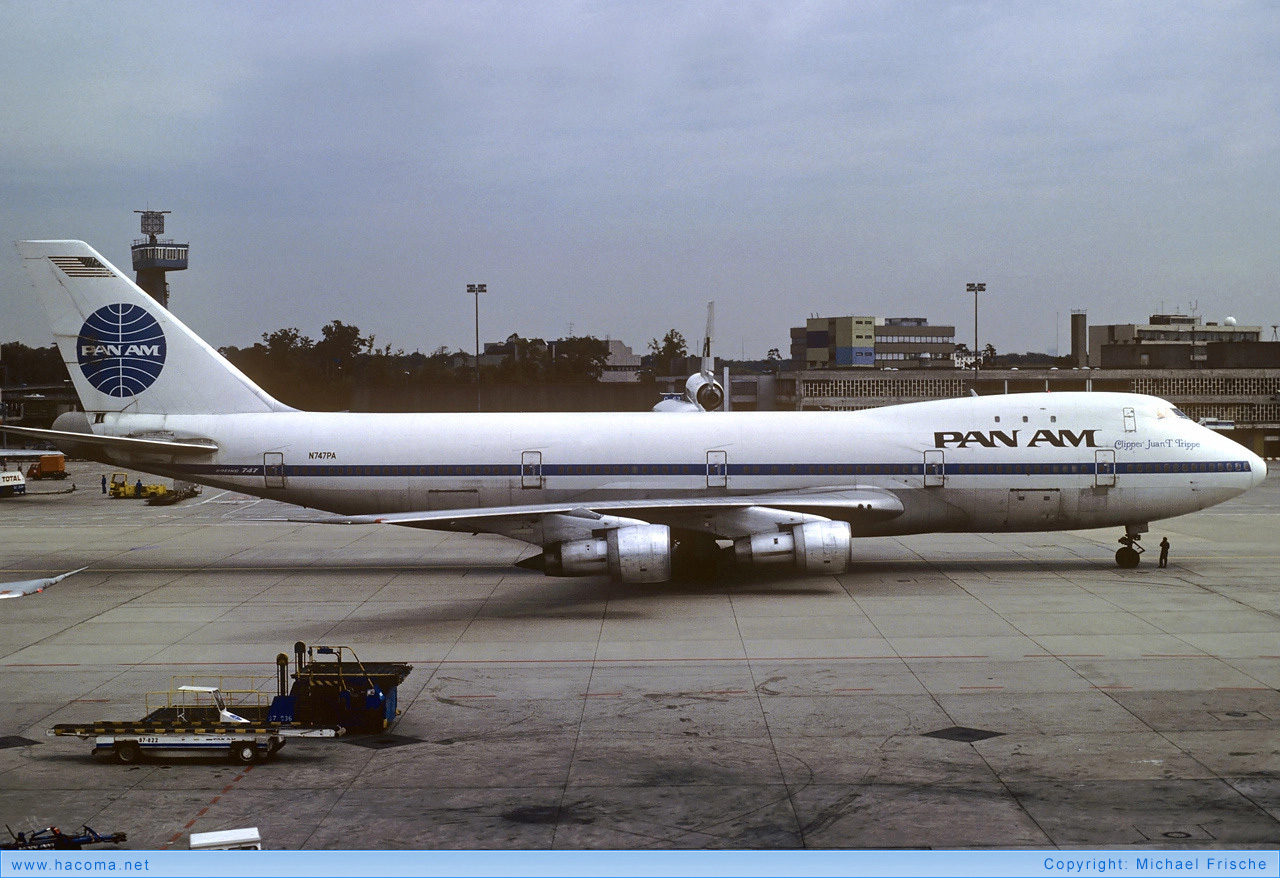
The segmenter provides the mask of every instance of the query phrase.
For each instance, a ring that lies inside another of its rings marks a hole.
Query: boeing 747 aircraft
[[[1139,563],[1140,539],[1151,521],[1201,510],[1239,495],[1266,478],[1266,462],[1236,443],[1197,424],[1161,398],[1121,393],[1025,394],[940,400],[852,412],[449,414],[318,413],[297,411],[273,399],[84,242],[28,241],[18,245],[85,410],[60,417],[53,430],[8,429],[49,440],[70,454],[336,513],[329,520],[499,534],[535,545],[541,552],[520,563],[559,576],[606,574],[629,583],[665,582],[680,565],[730,557],[743,566],[775,565],[810,573],[842,572],[851,564],[855,537],[933,532],[1043,531],[1109,527],[1123,529],[1116,561],[1125,568]]]

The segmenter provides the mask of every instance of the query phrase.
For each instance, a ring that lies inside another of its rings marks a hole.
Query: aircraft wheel
[[[138,743],[133,741],[125,741],[117,744],[115,748],[115,754],[117,761],[123,764],[136,764],[140,759],[140,747]]]
[[[1115,557],[1116,562],[1121,568],[1130,569],[1138,567],[1140,559],[1140,554],[1135,550],[1129,547],[1123,547],[1117,550]]]
[[[257,755],[257,748],[255,744],[251,743],[242,743],[234,746],[231,751],[231,756],[234,761],[243,764],[252,763]]]

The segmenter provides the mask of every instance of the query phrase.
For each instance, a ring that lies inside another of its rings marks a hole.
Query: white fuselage
[[[266,413],[205,415],[108,415],[103,427],[110,433],[212,438],[220,449],[207,460],[147,457],[149,468],[202,483],[349,515],[577,502],[587,506],[622,500],[676,500],[862,487],[891,492],[903,505],[902,515],[862,528],[859,533],[891,534],[930,531],[1033,531],[1137,524],[1196,511],[1238,495],[1262,480],[1266,463],[1240,445],[1192,422],[1163,400],[1138,394],[1063,393],[963,398],[848,412],[441,414]]]

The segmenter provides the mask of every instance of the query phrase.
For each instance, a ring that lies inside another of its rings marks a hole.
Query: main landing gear
[[[1140,543],[1141,533],[1126,531],[1125,535],[1118,540],[1122,547],[1115,553],[1115,559],[1118,566],[1128,569],[1136,568],[1139,564],[1141,555],[1144,551]]]

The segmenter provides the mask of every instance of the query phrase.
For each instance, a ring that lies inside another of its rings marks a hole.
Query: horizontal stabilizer
[[[216,443],[206,439],[184,441],[108,436],[86,433],[11,426],[0,426],[0,431],[49,441],[63,450],[69,445],[89,446],[131,453],[165,454],[183,457],[214,454],[218,449]]]

